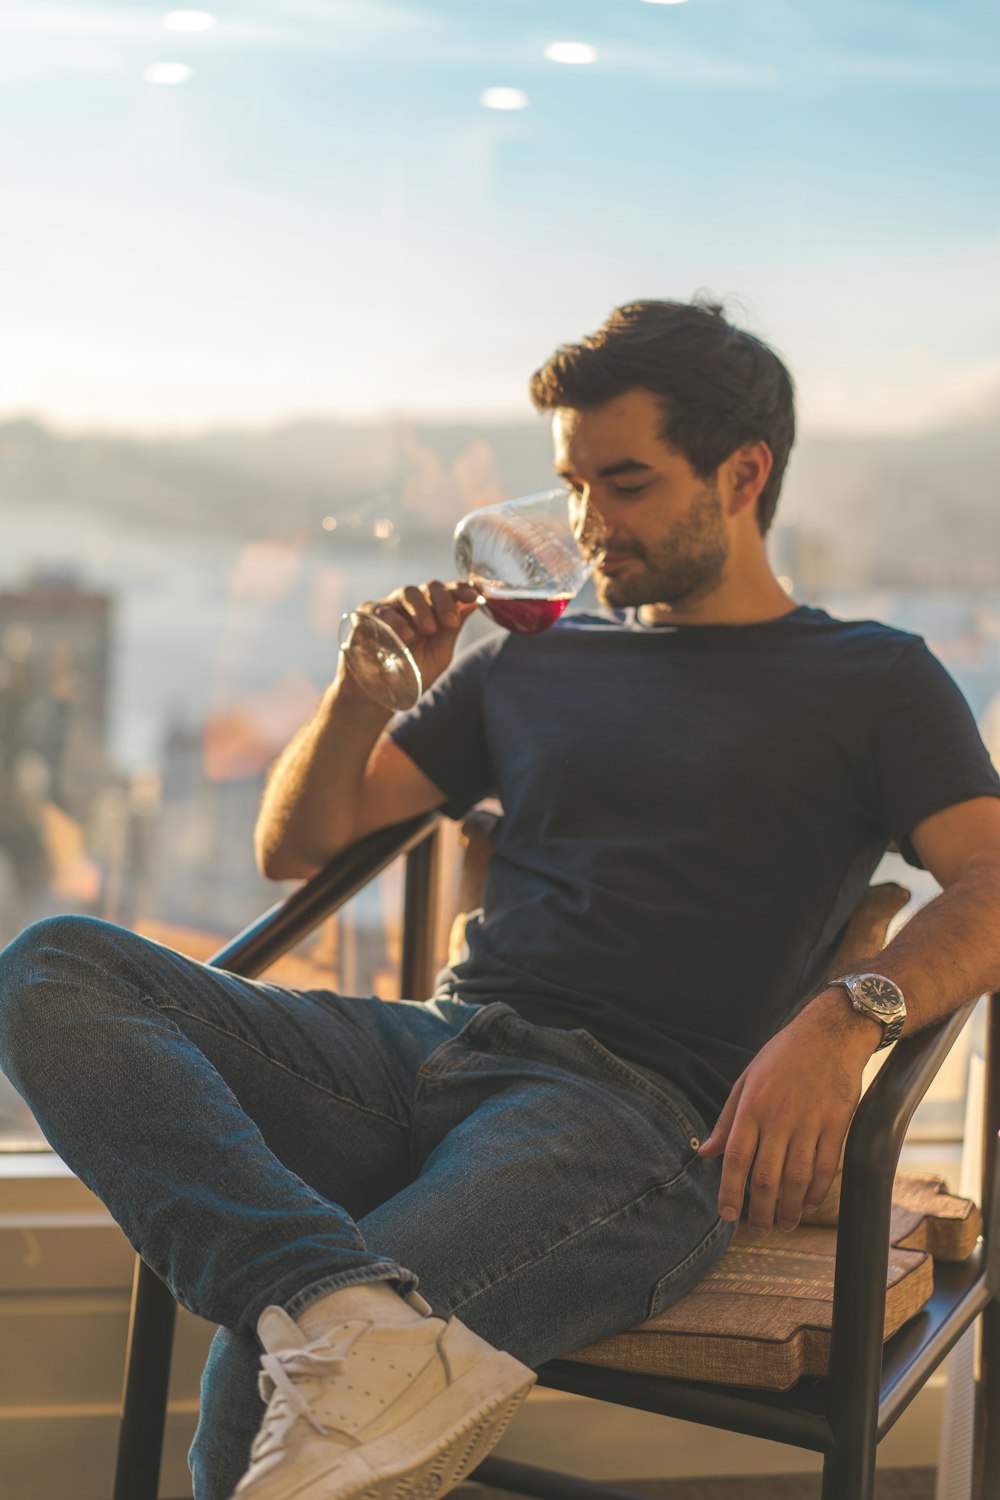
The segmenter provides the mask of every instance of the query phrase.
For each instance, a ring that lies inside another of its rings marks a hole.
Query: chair
[[[935,1267],[933,1294],[917,1314],[883,1344],[893,1182],[904,1135],[915,1109],[972,1013],[973,1005],[896,1044],[858,1106],[847,1139],[842,1173],[828,1373],[779,1391],[675,1379],[563,1357],[539,1368],[538,1384],[616,1404],[791,1444],[823,1454],[822,1500],[873,1500],[876,1446],[967,1327],[982,1319],[981,1363],[976,1405],[974,1472],[975,1500],[1000,1500],[1000,1153],[996,1149],[1000,1117],[1000,994],[988,1001],[982,1206],[989,1233],[965,1262]],[[403,995],[431,994],[439,860],[439,815],[430,813],[368,836],[243,931],[214,957],[213,963],[249,978],[259,974],[397,858],[406,857],[401,985]],[[130,1322],[114,1500],[157,1500],[175,1307],[167,1287],[137,1259]],[[491,1456],[468,1477],[472,1480],[542,1500],[626,1500],[623,1491]]]

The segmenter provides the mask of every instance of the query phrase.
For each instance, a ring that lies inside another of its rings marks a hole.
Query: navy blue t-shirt
[[[848,919],[890,840],[919,865],[908,835],[923,818],[970,797],[1000,794],[1000,784],[959,688],[919,637],[870,621],[846,622],[804,605],[777,620],[752,625],[642,626],[631,612],[569,616],[539,636],[495,635],[464,654],[392,731],[395,741],[445,795],[445,812],[457,818],[488,795],[500,798],[504,812],[488,873],[483,909],[467,925],[468,958],[440,976],[439,991],[477,1004],[503,999],[531,1022],[566,1028],[584,1027],[609,1049],[678,1083],[710,1125],[748,1061],[822,980]]]

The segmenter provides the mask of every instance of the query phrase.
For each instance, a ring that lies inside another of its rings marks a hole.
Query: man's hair
[[[757,518],[762,534],[770,528],[795,431],[793,380],[782,362],[765,343],[727,322],[720,304],[697,298],[690,303],[650,300],[633,302],[616,308],[598,331],[575,344],[562,345],[530,379],[530,395],[539,412],[564,407],[583,411],[639,387],[661,398],[665,418],[660,437],[683,455],[699,479],[708,480],[731,454],[748,442],[765,441],[773,455],[773,468],[758,499]]]

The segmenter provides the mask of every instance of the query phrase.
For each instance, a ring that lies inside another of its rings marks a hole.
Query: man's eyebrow
[[[603,467],[597,471],[599,478],[610,478],[624,473],[645,472],[652,472],[652,466],[637,460],[627,458],[619,462]],[[573,470],[562,468],[557,470],[558,476],[564,479],[572,477]]]

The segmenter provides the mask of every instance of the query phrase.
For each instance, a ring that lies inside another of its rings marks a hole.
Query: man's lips
[[[598,562],[598,570],[604,573],[612,574],[619,571],[631,561],[636,559],[637,554],[630,552],[609,552]]]

